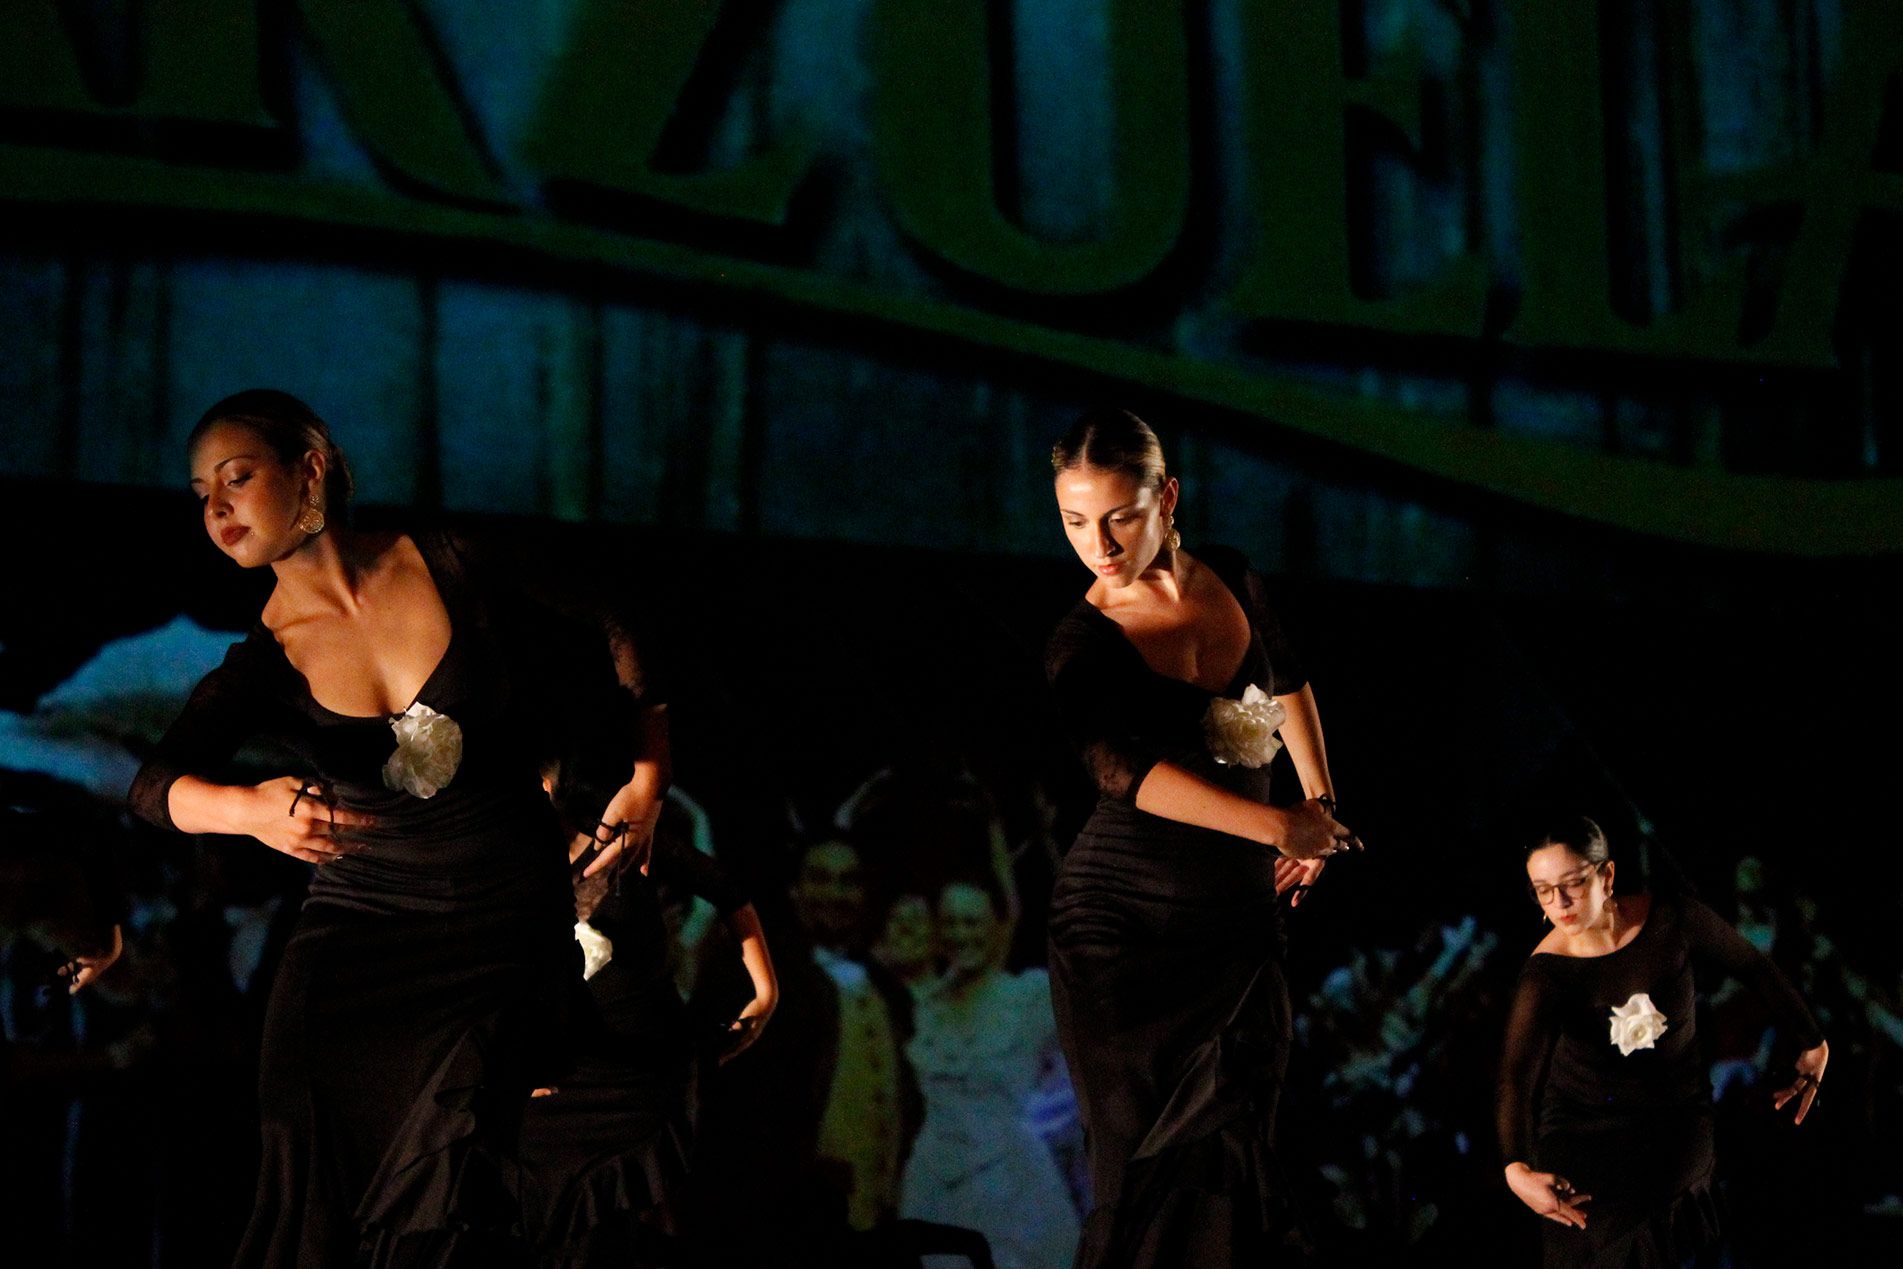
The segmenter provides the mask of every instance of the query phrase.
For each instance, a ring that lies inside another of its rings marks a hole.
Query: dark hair
[[[1160,488],[1168,478],[1161,444],[1149,425],[1132,412],[1118,408],[1101,408],[1088,411],[1078,419],[1052,449],[1052,469],[1059,473],[1081,466],[1119,472],[1149,488]]]
[[[251,389],[231,395],[216,403],[202,415],[187,438],[188,453],[213,426],[224,421],[241,424],[253,430],[286,466],[294,467],[312,450],[325,455],[324,510],[327,517],[341,523],[354,487],[345,456],[333,439],[326,423],[306,403],[287,393],[271,389]]]
[[[1563,846],[1593,865],[1604,863],[1610,858],[1610,850],[1605,834],[1597,822],[1584,815],[1568,815],[1551,824],[1545,832],[1524,852],[1526,856],[1551,846]]]

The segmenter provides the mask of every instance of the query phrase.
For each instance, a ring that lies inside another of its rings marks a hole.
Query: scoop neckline
[[[315,697],[307,676],[290,661],[275,633],[259,619],[258,626],[272,642],[282,660],[303,685],[303,694],[313,707],[332,718],[348,722],[371,723],[388,723],[404,716],[421,701],[435,683],[449,659],[458,639],[458,624],[450,607],[435,561],[416,536],[407,532],[399,532],[398,538],[408,538],[422,559],[450,627],[450,634],[443,651],[420,687],[404,709],[393,713],[358,715],[337,711],[325,705]]]
[[[1237,669],[1220,689],[1208,689],[1198,683],[1165,673],[1152,667],[1121,625],[1086,598],[1079,597],[1078,606],[1110,626],[1124,645],[1148,674],[1166,681],[1213,697],[1228,697],[1246,676],[1253,654],[1258,649],[1260,636],[1248,605],[1220,569],[1206,558],[1192,554],[1190,558],[1201,567],[1208,569],[1218,580],[1242,612],[1249,632],[1249,641]]]
[[[1648,908],[1645,918],[1627,942],[1606,952],[1583,956],[1577,956],[1564,953],[1535,951],[1531,955],[1535,957],[1549,957],[1563,961],[1599,961],[1618,955],[1637,945],[1653,926],[1658,907],[1656,898],[1648,897]]]

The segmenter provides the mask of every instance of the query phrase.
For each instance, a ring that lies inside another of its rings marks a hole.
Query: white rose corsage
[[[427,800],[450,782],[459,767],[463,749],[462,731],[457,721],[418,702],[411,705],[405,713],[392,717],[391,722],[398,748],[385,763],[382,773],[385,786]]]
[[[1280,750],[1283,742],[1276,732],[1286,719],[1286,711],[1282,703],[1256,685],[1250,684],[1239,701],[1218,697],[1210,702],[1203,720],[1204,735],[1209,751],[1219,764],[1255,768],[1269,764]]]
[[[583,979],[590,979],[612,959],[613,949],[612,941],[586,921],[578,921],[574,926],[575,937],[582,949],[584,957]]]
[[[1610,1042],[1618,1047],[1623,1057],[1637,1050],[1654,1048],[1656,1039],[1668,1028],[1665,1017],[1654,1005],[1646,992],[1636,992],[1624,1004],[1610,1010]]]

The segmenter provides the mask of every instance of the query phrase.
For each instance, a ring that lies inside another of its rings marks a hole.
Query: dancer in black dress
[[[1327,855],[1359,844],[1332,816],[1333,794],[1314,698],[1268,602],[1263,581],[1233,549],[1183,550],[1172,524],[1179,489],[1148,426],[1126,411],[1087,414],[1054,450],[1057,501],[1071,544],[1098,579],[1051,637],[1046,664],[1063,720],[1101,791],[1097,807],[1063,862],[1051,900],[1050,945],[1054,1007],[1085,1126],[1094,1209],[1085,1226],[1079,1266],[1264,1264],[1295,1232],[1273,1157],[1273,1122],[1291,1036],[1278,895],[1315,884]],[[1282,809],[1269,803],[1269,761],[1283,740],[1291,751],[1306,800]]]
[[[778,982],[759,917],[746,892],[713,857],[695,848],[686,813],[675,805],[662,818],[642,868],[576,879],[577,938],[582,942],[591,1009],[577,1024],[577,1060],[558,1088],[531,1101],[522,1130],[524,1217],[542,1269],[630,1269],[683,1263],[679,1217],[692,1153],[702,1059],[710,1056],[690,1028],[689,1013],[675,987],[664,909],[700,897],[725,921],[753,987],[753,995],[717,1037],[713,1058],[724,1064],[757,1041],[778,1004]],[[570,849],[578,868],[587,846],[579,836]]]
[[[1498,1099],[1498,1132],[1508,1186],[1534,1212],[1543,1216],[1544,1265],[1553,1266],[1678,1266],[1715,1244],[1720,1214],[1713,1188],[1713,1122],[1710,1087],[1695,1033],[1694,974],[1731,974],[1753,988],[1785,1034],[1801,1045],[1797,1081],[1774,1095],[1775,1109],[1797,1100],[1796,1122],[1801,1123],[1815,1098],[1828,1061],[1828,1047],[1800,997],[1769,960],[1706,906],[1692,898],[1615,893],[1615,866],[1599,826],[1577,816],[1545,835],[1526,857],[1531,893],[1553,925],[1521,973],[1508,1030]]]
[[[148,820],[185,831],[246,836],[319,867],[272,989],[259,1067],[263,1154],[255,1207],[237,1259],[244,1266],[513,1264],[526,1255],[512,1189],[514,1134],[531,1087],[556,1082],[563,1061],[566,1004],[581,982],[562,832],[540,784],[542,738],[593,724],[550,717],[551,700],[602,700],[616,679],[605,642],[592,659],[525,645],[567,625],[494,581],[460,543],[442,534],[365,534],[340,527],[349,474],[322,421],[294,397],[254,390],[216,404],[192,433],[192,478],[209,536],[243,568],[272,567],[277,582],[256,626],[200,684],[133,784],[130,802]],[[658,775],[639,761],[599,818],[612,826],[591,869],[611,868],[627,843],[644,841],[660,808]],[[226,761],[244,744],[263,739],[283,751],[292,774],[251,785],[221,782]],[[593,711],[634,728],[632,700],[625,712]]]

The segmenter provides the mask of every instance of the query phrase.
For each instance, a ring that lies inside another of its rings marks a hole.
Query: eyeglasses
[[[1534,882],[1529,886],[1532,896],[1541,907],[1551,904],[1557,895],[1562,893],[1569,899],[1576,901],[1583,897],[1601,864],[1594,863],[1571,875],[1561,878],[1555,883]]]

